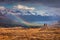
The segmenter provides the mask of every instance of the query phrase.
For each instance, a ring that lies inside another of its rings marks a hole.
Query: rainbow
[[[24,25],[29,26],[27,27],[32,26],[43,26],[43,24],[38,24],[30,23],[26,21],[20,17],[15,15],[11,15],[13,16],[20,22],[18,23],[22,23]]]

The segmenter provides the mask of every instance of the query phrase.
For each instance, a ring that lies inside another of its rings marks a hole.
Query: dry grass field
[[[60,28],[0,28],[0,40],[60,40]]]

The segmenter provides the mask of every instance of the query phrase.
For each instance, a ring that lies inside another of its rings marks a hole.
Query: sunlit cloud
[[[13,6],[14,8],[21,9],[30,10],[34,10],[35,8],[34,7],[30,7],[22,5],[16,5],[18,6]]]
[[[4,10],[6,8],[4,6],[0,6],[0,10]]]
[[[52,14],[50,15],[51,14],[47,13],[47,11],[43,10],[39,10],[38,12],[37,10],[37,15],[45,16],[52,16]]]

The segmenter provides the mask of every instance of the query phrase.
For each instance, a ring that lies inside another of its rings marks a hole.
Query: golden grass
[[[0,28],[0,40],[60,40],[60,28],[51,28],[45,29],[47,28],[31,28],[27,29],[21,28]]]

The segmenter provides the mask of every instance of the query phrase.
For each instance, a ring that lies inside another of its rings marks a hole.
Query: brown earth
[[[0,40],[60,40],[60,28],[0,28]]]

